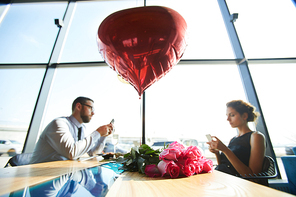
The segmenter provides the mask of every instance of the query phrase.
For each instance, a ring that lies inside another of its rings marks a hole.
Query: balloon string
[[[143,116],[142,112],[143,102],[142,104],[143,101],[141,97],[141,95],[139,99],[140,103],[139,101],[140,106],[139,104],[140,110],[140,116],[138,117],[140,117],[139,121],[140,125],[139,123],[139,129],[141,133],[140,142],[140,146],[142,144],[143,134],[143,121],[142,123]]]
[[[143,92],[142,97],[140,99],[140,124],[141,128],[140,126],[142,133],[142,137],[141,144],[146,144],[145,139],[146,135],[145,128],[145,92]]]

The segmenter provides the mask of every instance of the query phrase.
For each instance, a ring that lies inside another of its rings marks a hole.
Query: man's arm
[[[110,124],[99,127],[95,132],[101,133],[100,134],[101,136],[99,140],[95,142],[95,144],[92,149],[87,153],[91,156],[93,156],[95,154],[99,154],[103,151],[106,141],[106,137],[110,135],[110,134],[114,132],[114,126],[111,122]]]
[[[75,142],[72,133],[74,131],[70,131],[71,124],[70,126],[64,118],[59,118],[52,122],[53,123],[49,126],[51,127],[47,133],[46,136],[48,142],[55,151],[59,154],[69,159],[76,159],[80,157],[82,155],[88,152],[94,145],[95,147],[95,142],[99,140],[101,136],[99,132],[94,132],[90,135],[86,137],[82,140]]]

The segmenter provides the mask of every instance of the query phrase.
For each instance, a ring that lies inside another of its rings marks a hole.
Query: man
[[[94,107],[93,105],[94,101],[89,98],[83,97],[78,97],[73,101],[72,108],[72,115],[68,117],[62,117],[54,119],[53,121],[49,123],[42,133],[35,147],[32,158],[30,163],[36,163],[53,161],[60,160],[73,160],[77,159],[84,154],[87,153],[91,156],[95,153],[99,153],[103,150],[107,136],[113,132],[113,124],[111,123],[100,127],[89,135],[85,137],[84,134],[85,127],[83,123],[88,123],[91,119],[94,114]]]

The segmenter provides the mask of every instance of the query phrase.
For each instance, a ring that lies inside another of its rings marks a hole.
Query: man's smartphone
[[[211,135],[209,134],[206,135],[206,136],[209,142],[212,141]]]
[[[112,133],[116,132],[115,131],[114,128],[114,124],[115,120],[113,118],[110,122],[111,125],[112,123],[113,127]],[[111,134],[111,133],[110,132],[110,134]]]
[[[113,124],[114,124],[115,120],[113,118],[110,123]]]

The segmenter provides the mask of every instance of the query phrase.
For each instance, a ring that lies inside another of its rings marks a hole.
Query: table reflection
[[[5,195],[4,196],[18,197],[21,196],[31,197],[35,196],[42,197],[60,197],[77,196],[81,197],[81,196],[85,197],[90,196],[105,196],[111,186],[114,182],[118,176],[113,170],[100,166],[82,170],[76,172],[63,175],[55,179],[36,185],[25,188],[22,190]]]

